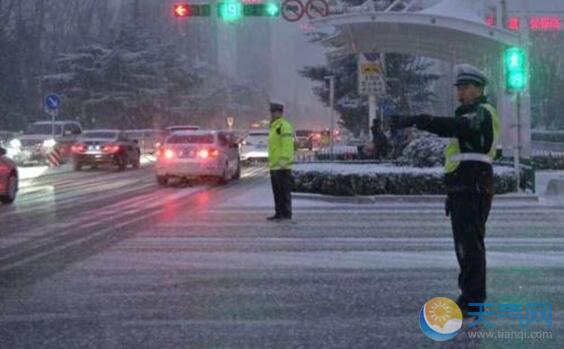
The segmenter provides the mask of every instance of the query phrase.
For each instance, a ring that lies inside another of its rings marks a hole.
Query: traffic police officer
[[[272,102],[270,104],[271,120],[268,141],[268,160],[275,205],[275,214],[267,219],[272,221],[291,220],[292,214],[291,192],[293,183],[291,169],[294,156],[294,132],[293,127],[283,116],[284,107],[282,103]]]
[[[478,311],[477,307],[469,306],[469,303],[483,303],[486,298],[486,262],[484,238],[485,234],[485,226],[489,213],[494,192],[492,162],[496,152],[496,145],[500,131],[500,123],[496,110],[487,100],[484,94],[484,89],[487,84],[487,79],[484,73],[469,64],[457,65],[457,76],[455,84],[460,105],[455,112],[455,117],[433,117],[425,114],[413,117],[393,117],[391,126],[396,129],[415,125],[419,129],[434,133],[439,136],[452,138],[445,150],[446,163],[444,168],[447,191],[446,214],[450,214],[457,258],[460,268],[458,283],[462,293],[458,298],[457,303],[466,317],[469,311]]]

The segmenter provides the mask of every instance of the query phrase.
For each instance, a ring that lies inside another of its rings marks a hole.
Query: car
[[[73,166],[75,171],[79,171],[85,166],[96,168],[100,166],[116,166],[118,170],[123,171],[129,165],[136,169],[140,168],[140,150],[138,144],[128,138],[124,131],[113,129],[100,129],[98,130],[89,130],[84,132],[78,140],[72,147],[72,152]]]
[[[130,140],[137,140],[141,153],[142,154],[155,154],[156,150],[163,142],[166,136],[166,132],[162,130],[154,129],[141,129],[137,130],[123,130]]]
[[[0,202],[4,204],[9,204],[13,202],[16,198],[17,193],[18,189],[18,171],[15,162],[5,156],[7,152],[5,148],[0,147]]]
[[[269,130],[264,129],[262,130],[251,130],[248,134],[243,141],[241,145],[241,161],[247,162],[248,161],[267,161],[268,157],[268,138]]]
[[[167,127],[167,130],[169,134],[180,131],[195,131],[200,129],[200,126],[196,125],[177,125],[173,126]]]
[[[309,142],[311,145],[310,151],[311,150],[318,150],[321,146],[321,131],[312,131],[311,135],[309,137]]]
[[[295,148],[298,149],[305,149],[312,150],[313,146],[312,143],[311,136],[313,132],[310,130],[296,130],[295,135]]]
[[[8,143],[11,139],[15,137],[15,133],[14,133],[10,131],[0,130],[0,146],[3,147],[7,147]]]
[[[210,130],[198,130],[196,131],[177,131],[166,138],[164,144],[157,150],[156,167],[156,177],[159,185],[166,186],[172,178],[187,180],[212,178],[221,184],[225,184],[231,179],[239,179],[241,174],[238,144],[230,140],[229,132]]]
[[[58,151],[62,161],[68,160],[71,155],[71,148],[82,132],[81,123],[74,121],[57,121],[53,123],[52,121],[38,121],[29,125],[22,135],[14,138],[9,142],[9,152],[14,161],[19,164],[33,163],[48,163],[48,155],[54,150]]]

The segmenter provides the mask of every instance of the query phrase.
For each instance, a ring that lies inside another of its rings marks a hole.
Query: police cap
[[[283,112],[284,110],[284,104],[279,102],[275,102],[274,101],[270,102],[270,111],[272,112],[276,111]]]
[[[481,71],[477,68],[471,65],[467,64],[456,65],[456,81],[455,86],[463,85],[468,84],[475,84],[479,86],[486,86],[488,81],[486,75]]]

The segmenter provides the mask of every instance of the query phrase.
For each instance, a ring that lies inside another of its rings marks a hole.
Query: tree
[[[385,56],[385,69],[387,76],[387,91],[388,95],[383,102],[397,113],[410,114],[429,110],[436,101],[436,96],[433,90],[433,83],[442,77],[432,72],[431,68],[433,64],[432,60],[419,57],[390,53]],[[357,78],[357,58],[351,55],[331,62],[327,65],[311,67],[305,67],[299,72],[304,76],[314,81],[323,82],[326,75],[336,75],[335,109],[341,116],[341,125],[358,135],[368,122],[368,105],[367,98],[358,95]],[[329,106],[329,92],[327,84],[322,84],[314,88],[314,92],[322,102]],[[393,0],[379,0],[374,2],[374,6],[379,10],[383,10],[393,3]],[[310,35],[310,40],[314,42],[319,41],[326,37],[326,33],[313,31]],[[363,4],[366,0],[344,0],[345,5],[358,6]],[[394,10],[402,11],[405,5],[400,2],[395,5]]]
[[[430,104],[436,102],[436,97],[432,89],[432,83],[439,79],[440,75],[430,72],[432,62],[418,57],[396,54],[386,54],[385,69],[387,73],[387,88],[388,96],[385,101],[399,114],[413,114],[428,110]],[[325,76],[334,74],[336,78],[335,99],[335,109],[341,116],[341,125],[358,135],[368,122],[368,107],[367,98],[358,95],[357,66],[357,56],[350,55],[336,62],[323,66],[306,67],[300,71],[302,75],[314,81],[323,83]],[[329,105],[329,88],[325,83],[314,88],[314,92],[324,104]]]
[[[564,110],[564,100],[561,96],[564,89],[564,61],[561,54],[557,53],[564,51],[564,32],[532,32],[531,35],[532,46],[530,50],[530,87],[532,119],[533,127],[540,127],[552,129],[564,129],[564,119],[562,116],[562,110]]]

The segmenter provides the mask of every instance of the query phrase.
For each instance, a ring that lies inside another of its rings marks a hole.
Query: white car
[[[241,148],[241,161],[267,161],[268,157],[268,138],[269,130],[251,130],[246,137],[242,143]]]
[[[42,163],[48,163],[48,155],[56,148],[64,161],[68,160],[71,155],[71,148],[82,132],[82,129],[79,122],[73,121],[57,121],[54,123],[50,121],[38,121],[29,125],[22,135],[14,138],[8,143],[9,149],[8,148],[9,155],[16,163],[23,164],[35,162]]]
[[[197,130],[198,131],[178,131],[166,138],[163,145],[157,150],[156,173],[157,180],[160,185],[166,186],[171,178],[194,179],[215,178],[220,184],[225,184],[231,179],[240,179],[240,164],[238,144],[232,141],[229,132]]]

